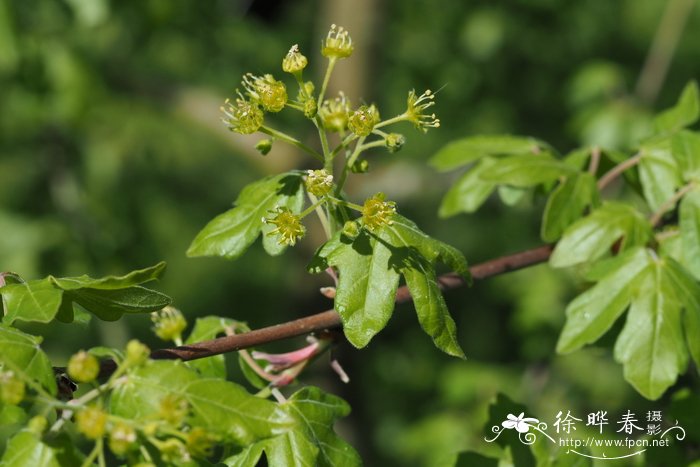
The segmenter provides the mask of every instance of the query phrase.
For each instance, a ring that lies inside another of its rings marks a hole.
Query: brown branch
[[[226,336],[173,348],[156,350],[150,356],[155,359],[171,359],[192,360],[230,352],[264,344],[339,327],[342,325],[339,314],[333,309],[292,321],[243,333]],[[527,267],[547,261],[553,249],[553,245],[545,245],[533,249],[491,260],[472,266],[470,270],[473,279],[480,280]],[[465,285],[465,280],[456,273],[448,273],[438,277],[438,284],[442,290],[448,290],[460,287]],[[402,303],[411,301],[411,296],[407,286],[402,286],[397,290],[396,303]]]

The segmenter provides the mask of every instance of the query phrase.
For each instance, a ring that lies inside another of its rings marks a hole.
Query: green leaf
[[[224,333],[228,327],[232,326],[234,322],[232,319],[215,316],[209,316],[196,319],[194,326],[185,343],[185,345],[213,339],[219,335]],[[191,368],[195,369],[200,375],[206,377],[226,379],[226,364],[224,355],[216,355],[191,361],[187,365]]]
[[[290,429],[294,424],[294,419],[279,404],[251,395],[240,386],[227,381],[216,379],[199,379],[185,384],[179,383],[184,389],[186,397],[192,409],[192,422],[241,446],[247,445]]]
[[[21,466],[44,467],[62,467],[62,465],[58,460],[55,451],[47,445],[41,442],[37,435],[28,431],[21,431],[8,442],[7,448],[0,462],[1,466]]]
[[[518,204],[528,193],[532,193],[532,188],[519,188],[509,185],[500,185],[497,190],[499,197],[504,204],[508,206],[514,206]]]
[[[336,267],[339,273],[339,279],[334,303],[334,307],[341,317],[345,334],[350,343],[359,348],[366,346],[375,334],[385,327],[392,314],[395,304],[395,296],[399,281],[399,274],[390,262],[392,252],[386,245],[376,240],[363,231],[354,241],[350,241],[338,233],[319,250],[317,257],[325,260],[328,265]]]
[[[52,321],[58,312],[61,303],[63,292],[52,284],[49,279],[43,279],[14,284],[10,284],[0,288],[5,310],[4,323],[11,324],[16,320],[42,322],[46,323]]]
[[[688,271],[677,262],[671,258],[664,258],[666,267],[666,272],[672,285],[678,300],[684,308],[683,321],[683,327],[685,330],[685,339],[687,343],[690,354],[695,362],[696,366],[700,367],[700,337],[700,286],[696,280],[692,277]]]
[[[700,189],[696,188],[687,193],[681,200],[679,210],[679,223],[682,247],[683,263],[692,273],[696,278],[700,278]]]
[[[559,178],[576,172],[576,170],[569,165],[561,161],[556,159],[549,153],[540,153],[538,154],[516,155],[503,158],[483,172],[480,177],[484,180],[504,184],[512,185],[516,187],[531,187],[544,183],[553,181]]]
[[[133,286],[122,289],[103,289],[83,288],[64,292],[64,299],[76,303],[103,320],[108,321],[118,320],[125,313],[147,313],[160,310],[171,303],[171,298],[159,292],[139,286]]]
[[[645,198],[653,211],[658,210],[661,206],[665,202],[673,196],[676,190],[682,183],[678,166],[671,152],[671,141],[667,138],[641,148],[641,158],[639,164],[639,170],[640,180]]]
[[[584,345],[598,340],[612,325],[628,306],[643,281],[651,260],[649,253],[643,248],[637,248],[624,253],[615,264],[616,268],[611,268],[605,276],[594,286],[574,299],[567,307],[566,312],[567,319],[557,344],[557,352],[566,353],[576,350]]]
[[[700,133],[683,130],[679,132],[672,137],[671,147],[673,156],[677,163],[681,175],[684,181],[689,181],[693,180],[700,181]]]
[[[438,170],[447,171],[470,163],[487,156],[501,155],[534,154],[540,151],[546,144],[533,138],[503,135],[493,136],[473,136],[457,140],[449,143],[438,151],[430,160],[430,164]]]
[[[643,245],[652,238],[652,231],[648,220],[640,213],[628,204],[611,202],[604,202],[600,207],[567,228],[554,250],[550,259],[550,265],[557,268],[572,266],[580,263],[593,261],[606,254],[617,241],[622,239],[618,251],[623,251],[634,246]]]
[[[22,372],[29,378],[38,381],[50,394],[56,394],[57,389],[52,366],[48,358],[39,346],[41,338],[24,333],[17,329],[0,324],[0,362],[4,362],[9,370]]]
[[[669,134],[695,123],[700,115],[700,100],[698,94],[698,85],[694,80],[687,84],[675,106],[659,114],[654,120],[654,125],[655,133],[660,134]]]
[[[688,352],[685,344],[681,322],[681,303],[676,297],[673,280],[666,274],[664,262],[658,260],[651,261],[635,292],[625,325],[616,342],[614,350],[615,359],[624,365],[625,379],[629,382],[644,396],[650,399],[657,399],[676,381],[678,374],[686,369],[688,361]]]
[[[411,293],[420,324],[439,349],[453,356],[465,358],[457,340],[456,326],[448,311],[438,284],[434,264],[438,258],[456,271],[468,271],[466,261],[457,250],[427,236],[411,221],[397,214],[394,216],[392,224],[386,226],[378,232],[378,237],[392,247],[391,262],[404,276]]]
[[[596,207],[599,203],[599,195],[594,177],[587,173],[577,173],[570,176],[553,191],[549,197],[544,211],[541,232],[542,239],[547,242],[553,242],[559,239],[567,227],[582,216],[586,208],[590,206]]]
[[[288,172],[262,179],[247,186],[243,189],[235,203],[236,207],[216,217],[205,226],[194,239],[187,252],[189,257],[208,256],[222,256],[228,259],[234,259],[240,256],[257,238],[264,231],[266,232],[275,227],[263,224],[262,219],[276,207],[288,207],[293,213],[300,213],[303,204],[302,176],[296,172]],[[284,249],[284,245],[278,245],[276,239],[266,236],[262,242],[268,253],[274,255],[281,253]]]
[[[476,211],[486,200],[498,185],[490,181],[486,181],[481,178],[481,174],[492,166],[497,163],[497,159],[486,157],[481,160],[472,168],[461,176],[453,186],[452,186],[443,199],[438,213],[440,217],[446,218],[462,212],[470,213]]]
[[[76,290],[86,288],[102,290],[111,290],[122,289],[152,281],[160,278],[166,267],[166,262],[161,262],[153,266],[139,270],[136,270],[122,276],[108,276],[103,278],[95,279],[85,275],[77,277],[62,278],[48,277],[57,287],[66,291]]]

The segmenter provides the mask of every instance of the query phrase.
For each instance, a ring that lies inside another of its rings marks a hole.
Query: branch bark
[[[241,334],[237,334],[177,347],[152,351],[151,358],[157,359],[179,359],[187,361],[235,351],[268,343],[340,327],[342,323],[339,314],[332,309],[314,315]],[[531,266],[547,261],[553,249],[553,245],[544,245],[539,247],[484,262],[470,267],[471,276],[476,280],[480,280]],[[456,273],[450,273],[439,276],[438,281],[441,290],[448,290],[461,287],[465,285],[464,279]],[[396,303],[403,303],[413,300],[406,285],[397,290]],[[109,370],[103,367],[103,372]]]

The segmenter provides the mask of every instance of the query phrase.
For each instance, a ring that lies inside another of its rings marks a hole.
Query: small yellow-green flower
[[[153,330],[158,337],[166,341],[174,341],[180,338],[183,330],[187,327],[187,323],[181,312],[177,309],[171,306],[167,306],[160,311],[152,313],[151,318],[154,324]]]
[[[407,101],[407,109],[405,114],[408,120],[413,123],[416,128],[424,133],[427,132],[428,128],[436,128],[440,126],[440,121],[433,112],[432,114],[425,113],[426,110],[435,104],[435,95],[431,90],[427,90],[418,97],[413,89],[409,93]]]
[[[75,418],[78,430],[85,436],[90,439],[98,439],[104,436],[106,431],[107,415],[102,409],[94,406],[90,406],[78,412],[75,416]]]
[[[282,67],[283,71],[288,73],[295,74],[300,72],[307,66],[308,62],[307,58],[303,55],[300,52],[298,44],[292,46],[282,62]]]
[[[349,57],[352,53],[354,48],[350,37],[348,31],[341,27],[332,24],[326,38],[322,43],[322,47],[321,51],[322,55],[328,58],[333,58],[340,59]]]
[[[396,203],[392,201],[385,201],[385,195],[382,193],[378,193],[365,201],[362,210],[362,218],[363,224],[368,230],[373,231],[378,229],[386,225],[391,225],[393,216],[396,212]]]
[[[375,126],[380,120],[379,112],[375,105],[368,106],[366,105],[362,105],[350,115],[348,122],[348,126],[351,131],[358,136],[362,137],[370,135]]]
[[[243,86],[252,100],[259,103],[263,109],[269,112],[278,112],[283,109],[287,101],[287,95],[286,88],[283,82],[275,80],[273,76],[268,74],[261,77],[247,73],[243,78]]]
[[[263,222],[277,226],[266,235],[277,235],[279,238],[278,244],[283,245],[294,246],[298,240],[304,236],[306,230],[299,216],[294,214],[286,207],[277,207],[270,216],[263,218]]]
[[[217,440],[216,436],[207,432],[207,431],[200,427],[195,427],[187,434],[186,441],[186,445],[187,449],[193,456],[206,458],[212,455],[214,444]]]
[[[10,405],[17,405],[24,399],[26,388],[24,381],[17,377],[13,371],[4,371],[0,373],[0,402]]]
[[[231,131],[243,134],[251,134],[256,132],[262,126],[264,118],[263,110],[259,107],[257,103],[246,100],[239,92],[239,97],[233,102],[228,98],[220,109],[224,114],[222,120]]]
[[[159,407],[159,419],[160,419],[176,427],[181,425],[188,413],[189,409],[189,404],[185,398],[176,394],[171,393],[166,395],[161,399]]]
[[[123,422],[119,422],[110,430],[109,437],[109,446],[111,451],[116,455],[121,456],[125,454],[130,450],[136,447],[137,435],[133,427]]]
[[[327,195],[333,189],[333,176],[329,174],[324,168],[320,170],[308,170],[307,175],[304,180],[307,191],[313,195],[319,197]]]
[[[405,143],[405,138],[403,135],[396,133],[389,133],[385,138],[385,144],[389,152],[393,153],[398,151],[402,148]]]
[[[341,90],[338,97],[328,100],[324,100],[319,110],[319,114],[322,120],[324,126],[328,131],[337,132],[346,131],[348,124],[348,120],[350,113],[350,102]]]
[[[128,366],[133,367],[139,366],[147,361],[150,354],[150,349],[144,344],[137,340],[133,339],[127,343],[125,357],[124,365]]]
[[[70,358],[67,368],[68,375],[75,381],[82,383],[86,383],[95,380],[99,373],[99,361],[92,355],[83,350],[81,350]]]

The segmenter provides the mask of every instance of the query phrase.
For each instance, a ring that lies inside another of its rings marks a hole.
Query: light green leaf
[[[586,344],[594,342],[602,336],[625,310],[643,282],[651,261],[649,253],[643,248],[636,248],[623,254],[613,269],[594,286],[574,299],[568,306],[566,310],[567,319],[557,345],[557,352],[566,353],[576,350]]]
[[[43,279],[14,284],[10,284],[0,288],[5,312],[3,323],[11,324],[16,320],[41,322],[46,323],[52,321],[58,312],[61,303],[63,292],[52,284],[49,279]]]
[[[695,362],[696,366],[700,367],[700,330],[700,286],[696,280],[692,277],[688,271],[677,262],[671,258],[664,258],[667,274],[678,299],[684,309],[683,320],[683,327],[685,330],[685,340],[689,348],[690,354]]]
[[[234,321],[232,319],[215,316],[209,316],[196,319],[194,326],[185,343],[185,345],[213,339],[219,335],[224,333],[227,328],[233,325]],[[216,355],[191,361],[187,365],[191,368],[195,369],[201,376],[206,377],[226,379],[226,364],[224,355]]]
[[[292,428],[295,421],[279,404],[251,395],[240,386],[230,382],[218,379],[200,379],[184,384],[180,383],[184,388],[184,392],[192,410],[192,419],[194,423],[239,445],[244,446]]]
[[[518,204],[528,193],[532,193],[532,188],[519,188],[509,185],[500,185],[497,190],[499,197],[504,204],[508,206],[514,206]]]
[[[691,81],[685,87],[678,101],[675,106],[659,114],[654,120],[655,133],[660,134],[669,134],[695,123],[700,115],[700,100],[698,94],[698,86],[695,81]]]
[[[679,223],[683,256],[683,263],[692,273],[696,278],[700,278],[700,189],[696,188],[687,193],[680,202],[679,213]]]
[[[21,371],[29,378],[37,381],[52,394],[56,394],[57,389],[52,366],[48,358],[39,346],[41,338],[30,335],[12,327],[0,325],[0,363],[5,363],[8,370]]]
[[[338,234],[326,243],[316,255],[325,260],[328,265],[336,267],[339,273],[339,281],[336,292],[334,307],[340,315],[343,322],[343,329],[347,338],[354,346],[361,348],[367,345],[374,335],[385,327],[392,314],[395,304],[395,296],[399,281],[399,274],[390,261],[393,252],[384,244],[377,241],[363,231],[353,242]]]
[[[555,159],[550,153],[541,153],[537,154],[516,155],[503,158],[483,172],[480,177],[484,180],[502,184],[506,184],[518,187],[531,187],[544,183],[553,181],[559,178],[577,172],[574,168],[560,160]]]
[[[503,155],[532,154],[538,153],[547,144],[532,138],[505,135],[487,136],[483,135],[464,138],[449,143],[437,152],[430,160],[430,164],[438,170],[447,171],[470,163],[487,156]]]
[[[671,142],[668,138],[642,147],[641,152],[641,158],[639,164],[639,170],[640,180],[645,198],[653,211],[658,210],[662,204],[673,196],[677,188],[682,185],[680,174],[676,161],[673,157],[671,151]]]
[[[472,168],[460,177],[447,193],[443,199],[439,211],[439,216],[444,218],[452,216],[461,212],[474,212],[482,205],[494,190],[497,184],[493,182],[481,179],[481,174],[493,165],[497,163],[497,159],[486,157],[481,160]]]
[[[299,213],[303,204],[303,189],[301,174],[296,172],[289,172],[264,178],[245,187],[236,201],[236,207],[216,217],[205,226],[194,239],[187,252],[189,257],[206,256],[222,256],[229,259],[236,259],[253,243],[263,230],[268,231],[274,227],[265,225],[261,220],[276,207],[288,207],[292,212]],[[284,251],[284,245],[278,245],[275,239],[267,238],[262,241],[266,251],[274,256]]]
[[[6,450],[0,462],[0,466],[15,467],[23,466],[42,467],[62,467],[62,465],[58,460],[55,451],[47,445],[41,442],[37,435],[28,431],[21,431],[9,440]]]
[[[550,259],[551,267],[566,267],[595,260],[609,252],[612,245],[622,238],[619,248],[620,251],[639,245],[643,245],[651,239],[652,235],[651,227],[648,221],[643,215],[627,204],[611,202],[604,202],[601,207],[595,210],[590,214],[574,223],[566,229],[561,239],[557,244]]]
[[[85,288],[104,290],[109,290],[122,289],[158,279],[162,274],[166,267],[166,262],[161,262],[153,266],[139,270],[136,270],[122,276],[108,276],[103,278],[95,279],[85,275],[77,277],[62,278],[58,278],[51,276],[48,278],[58,287],[66,291],[70,291]]]
[[[101,319],[107,321],[116,321],[125,313],[147,313],[160,310],[171,303],[171,298],[159,292],[139,286],[133,286],[122,289],[103,289],[83,288],[64,292],[64,299],[78,304]]]
[[[672,138],[671,147],[673,156],[677,163],[681,175],[684,181],[689,181],[693,180],[700,181],[700,133],[683,130],[677,133]]]
[[[577,173],[570,176],[553,191],[549,197],[544,211],[541,232],[542,239],[547,242],[553,242],[559,239],[566,228],[583,215],[585,209],[590,206],[596,207],[599,203],[599,196],[595,178],[589,173]]]
[[[688,361],[688,355],[681,325],[681,303],[676,299],[672,281],[665,272],[662,261],[652,261],[640,284],[632,301],[625,325],[616,342],[614,350],[615,359],[624,365],[624,378],[638,390],[641,394],[649,399],[657,399],[675,382],[679,373],[686,369]]]

